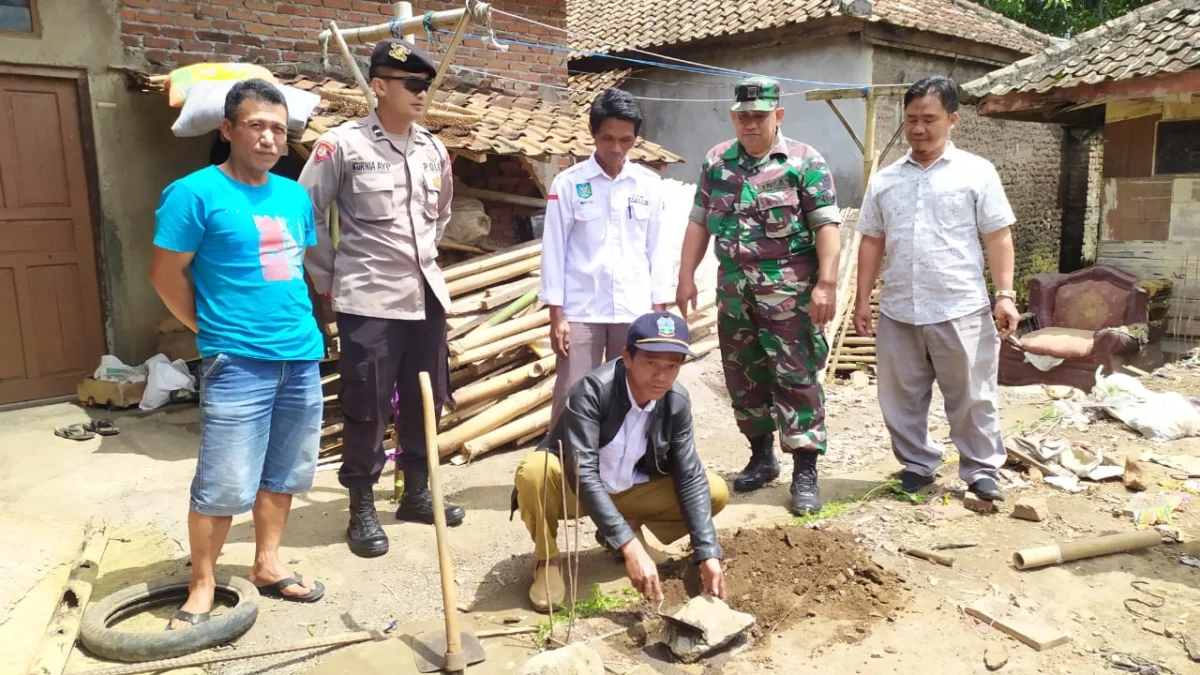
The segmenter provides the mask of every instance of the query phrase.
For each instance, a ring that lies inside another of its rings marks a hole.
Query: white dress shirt
[[[980,236],[1012,225],[1016,220],[996,170],[990,161],[948,144],[944,154],[926,169],[912,159],[911,153],[878,172],[869,180],[859,218],[858,231],[865,236],[885,238],[885,257],[882,274],[881,312],[896,321],[912,325],[926,325],[957,319],[989,306]]]
[[[634,467],[648,451],[646,426],[656,402],[652,400],[643,408],[638,407],[626,380],[625,384],[631,407],[618,432],[610,442],[599,450],[599,470],[602,483],[609,494],[616,494],[630,489],[633,485],[648,482],[649,476]]]
[[[593,157],[560,173],[551,184],[542,243],[540,300],[548,305],[561,306],[567,321],[599,323],[628,323],[651,310],[653,304],[664,304],[672,300],[672,260],[667,246],[660,245],[660,222],[663,205],[660,176],[651,169],[627,161],[615,179],[609,177]]]

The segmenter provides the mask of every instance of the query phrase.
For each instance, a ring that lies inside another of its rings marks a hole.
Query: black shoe
[[[405,470],[405,484],[399,507],[394,516],[399,520],[434,525],[433,507],[428,480],[428,473]],[[465,509],[461,506],[444,502],[445,521],[447,526],[452,527],[461,524],[465,518]]]
[[[791,497],[790,508],[792,513],[797,516],[818,513],[822,507],[818,482],[817,464],[819,453],[814,451],[797,451],[792,453],[794,465],[793,477],[790,491]]]
[[[353,553],[361,557],[376,557],[386,554],[389,549],[388,537],[379,523],[374,503],[373,488],[351,488],[349,492],[350,496],[350,521],[347,531],[348,546]]]
[[[778,477],[781,470],[779,461],[775,454],[774,445],[774,433],[750,439],[752,457],[742,472],[738,474],[734,481],[734,490],[740,492],[747,492],[757,490]]]
[[[981,498],[988,501],[1004,501],[1005,498],[996,481],[990,478],[985,477],[977,480],[969,486],[969,490],[977,495]]]
[[[905,470],[900,476],[901,483],[899,489],[905,492],[914,493],[935,482],[935,475],[925,476],[912,471]]]

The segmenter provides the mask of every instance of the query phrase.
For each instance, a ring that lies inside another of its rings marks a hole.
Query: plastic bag
[[[172,126],[172,133],[178,137],[192,137],[204,135],[219,128],[224,118],[224,109],[226,97],[236,81],[217,81],[213,82],[199,82],[192,86],[178,118]],[[284,85],[275,85],[283,94],[288,108],[288,129],[294,131],[299,131],[304,129],[312,112],[321,100],[319,95]]]
[[[275,76],[267,69],[259,65],[246,63],[198,63],[176,69],[169,74],[169,106],[178,108],[183,106],[193,86],[199,83],[210,82],[223,82],[230,83],[242,80],[257,78],[273,83],[277,83]]]
[[[135,379],[129,379],[138,375],[137,369],[131,366],[126,365],[118,358],[112,355],[104,355],[101,359],[100,363],[93,375],[93,379],[101,381],[124,382],[138,381],[145,378]]]
[[[182,390],[195,392],[195,380],[190,373],[186,364],[183,360],[169,361],[165,355],[158,354],[146,362],[149,374],[146,388],[139,406],[143,410],[155,410],[170,401],[172,392]]]
[[[1162,441],[1174,440],[1183,437],[1200,435],[1200,413],[1191,400],[1176,392],[1154,392],[1147,389],[1136,379],[1128,375],[1118,373],[1105,377],[1098,370],[1095,386],[1090,395],[1107,413],[1151,440]]]

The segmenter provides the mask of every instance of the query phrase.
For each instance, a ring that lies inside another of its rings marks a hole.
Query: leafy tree
[[[1109,20],[1116,18],[1156,0],[975,0],[981,5],[1044,33],[1055,36],[1070,37],[1091,29]]]

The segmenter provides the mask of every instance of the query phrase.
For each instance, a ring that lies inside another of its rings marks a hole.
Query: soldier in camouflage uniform
[[[718,330],[725,376],[739,429],[749,439],[753,457],[734,483],[736,491],[756,490],[780,475],[780,465],[774,449],[774,433],[778,428],[784,450],[794,455],[791,508],[796,515],[820,510],[816,463],[826,448],[823,392],[817,378],[829,350],[820,326],[833,319],[840,244],[838,211],[832,176],[821,155],[809,146],[783,136],[778,126],[783,117],[779,83],[767,78],[751,78],[736,85],[731,115],[738,138],[717,145],[706,155],[683,247],[677,303],[684,316],[697,299],[694,273],[714,235],[720,268],[718,287]]]

